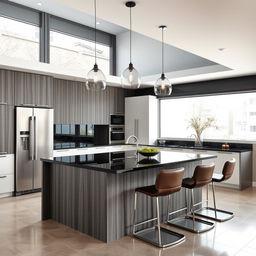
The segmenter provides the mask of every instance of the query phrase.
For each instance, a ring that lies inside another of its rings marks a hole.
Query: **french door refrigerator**
[[[51,157],[53,154],[53,109],[46,108],[26,107],[16,107],[16,171],[15,194],[17,195],[41,190],[42,174],[42,164],[39,158],[46,157]]]

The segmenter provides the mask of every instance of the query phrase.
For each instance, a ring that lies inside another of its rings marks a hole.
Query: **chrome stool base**
[[[206,218],[217,221],[222,222],[232,219],[234,216],[235,215],[231,212],[218,209],[217,208],[215,213],[215,209],[211,207],[205,207],[195,211],[195,215]]]
[[[181,234],[175,232],[162,227],[161,228],[161,244],[159,244],[158,237],[159,232],[157,227],[150,227],[152,228],[144,229],[133,234],[135,237],[140,239],[144,241],[152,244],[161,248],[170,247],[168,246],[173,246],[182,242],[185,241],[185,236]]]
[[[186,217],[180,217],[170,220],[167,221],[167,223],[176,227],[184,229],[191,232],[198,233],[202,233],[211,230],[213,227],[214,229],[215,224],[211,222],[189,216],[184,216]]]

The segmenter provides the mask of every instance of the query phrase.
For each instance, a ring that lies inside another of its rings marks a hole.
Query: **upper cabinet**
[[[125,98],[125,136],[126,140],[131,134],[137,136],[140,144],[155,144],[158,137],[158,108],[159,104],[158,99],[154,96],[141,96],[137,97],[129,97]]]
[[[35,105],[39,106],[52,107],[53,105],[53,78],[49,76],[35,74],[20,72],[15,72],[15,105]]]
[[[1,105],[0,103],[0,152],[7,152],[5,153],[13,154],[14,152],[14,106],[6,105]]]
[[[14,103],[14,76],[15,72],[14,71],[4,70],[0,70],[0,104],[8,104],[13,105]]]

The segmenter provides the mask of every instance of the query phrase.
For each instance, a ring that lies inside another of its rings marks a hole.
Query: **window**
[[[57,32],[51,31],[50,34],[50,63],[58,65],[71,70],[80,69],[84,70],[85,75],[91,70],[95,62],[94,57],[94,42]],[[101,44],[97,44],[97,62],[101,70],[106,74],[110,74],[110,47]]]
[[[203,139],[240,140],[256,140],[256,116],[254,115],[256,107],[256,93],[243,93],[239,94],[223,95],[185,98],[161,100],[161,114],[160,112],[161,120],[161,137],[178,138],[190,138],[194,132],[188,125],[188,120],[192,117],[200,116],[200,117],[205,118],[210,117],[215,119],[214,127],[205,130],[203,134]]]
[[[5,56],[11,57],[19,59],[28,60],[39,61],[39,27],[37,26],[28,24],[18,21],[3,17],[0,17],[0,55]]]

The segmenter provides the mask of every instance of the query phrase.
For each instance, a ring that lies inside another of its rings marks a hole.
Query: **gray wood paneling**
[[[118,239],[126,235],[131,234],[131,230],[133,219],[134,192],[136,187],[151,185],[155,183],[155,180],[160,168],[148,169],[120,174],[112,174],[97,171],[77,168],[59,164],[51,164],[45,163],[44,166],[43,196],[42,200],[43,214],[42,218],[45,219],[51,218],[59,222],[103,241],[108,242]],[[138,221],[149,219],[156,211],[155,207],[151,203],[151,198],[143,195],[139,195],[138,200],[138,213],[137,217]],[[185,206],[185,194],[183,188],[181,191],[172,195],[171,200],[171,210],[179,209]],[[170,165],[170,168],[185,167],[185,177],[192,176],[195,166],[201,163],[201,161],[195,161],[193,162]],[[160,200],[162,221],[166,215],[167,203],[167,198],[163,196]],[[201,189],[195,189],[195,202],[201,201]]]
[[[53,78],[49,76],[20,72],[15,72],[14,88],[15,90],[15,105],[28,104],[32,104],[42,106],[47,106],[52,107],[53,105]]]
[[[109,124],[109,114],[119,112],[123,113],[124,109],[124,91],[122,88],[108,87],[105,91],[97,92],[87,91],[84,83],[80,82],[63,80],[59,79],[54,79],[53,85],[54,91],[54,101],[55,119],[55,123],[82,123],[105,124]]]
[[[15,72],[14,71],[4,70],[0,70],[0,103],[7,103],[11,105],[14,104],[14,76]]]
[[[54,111],[55,123],[65,123],[63,124],[78,123],[107,124],[109,123],[109,114],[112,113],[124,112],[124,90],[121,88],[110,87],[108,86],[106,90],[101,92],[95,92],[87,91],[84,83],[80,82],[58,79],[48,76],[22,72],[0,69],[0,103],[6,103],[11,106],[25,104],[54,107]],[[7,122],[12,133],[14,133],[14,114],[13,110],[8,112]],[[9,140],[9,130],[5,128],[1,130],[1,133],[8,132],[5,136],[8,137],[8,143],[4,144],[3,148],[8,148],[8,151],[12,152],[13,150],[12,141]]]
[[[6,153],[13,154],[14,152],[14,137],[15,139],[14,132],[14,106],[4,105],[0,105],[0,152],[8,152]]]

